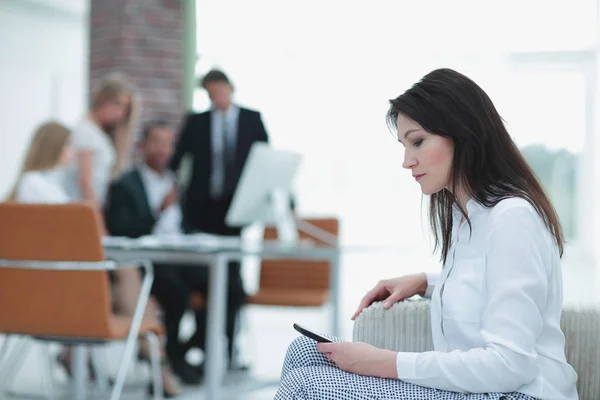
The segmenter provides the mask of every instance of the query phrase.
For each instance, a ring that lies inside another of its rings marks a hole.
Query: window
[[[592,112],[596,112],[596,95],[590,96],[589,85],[595,85],[595,61],[597,1],[593,0],[547,2],[542,0],[481,2],[476,0],[413,2],[392,0],[373,2],[309,0],[290,7],[274,0],[257,0],[249,3],[230,0],[205,0],[198,3],[199,75],[214,66],[225,68],[236,85],[236,100],[262,112],[274,145],[299,150],[306,158],[296,185],[300,211],[307,214],[338,214],[343,221],[342,234],[347,243],[401,244],[409,246],[426,246],[422,234],[428,227],[417,211],[421,202],[418,186],[401,166],[402,150],[384,124],[388,102],[433,68],[450,67],[469,75],[486,90],[507,122],[509,130],[550,195],[571,243],[586,241],[588,250],[593,249],[594,228],[586,228],[591,217],[582,210],[594,202],[597,172],[591,163],[596,152],[590,144],[594,136]],[[209,100],[199,91],[196,106],[206,108]],[[233,28],[244,35],[231,35]]]
[[[503,70],[497,70],[483,78],[481,84],[488,92],[506,123],[508,130],[541,182],[559,214],[567,238],[571,243],[578,240],[577,200],[580,193],[578,186],[580,157],[586,140],[586,75],[576,65],[572,68],[562,69],[552,68],[547,65],[534,65],[512,62],[504,65]]]

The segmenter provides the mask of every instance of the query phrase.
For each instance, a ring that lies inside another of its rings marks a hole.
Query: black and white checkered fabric
[[[447,391],[424,387],[396,380],[362,376],[349,373],[339,369],[316,350],[315,340],[300,336],[292,342],[288,349],[282,370],[281,385],[274,400],[394,400],[398,399],[457,400],[536,400],[529,396],[518,393],[482,393],[467,394]]]

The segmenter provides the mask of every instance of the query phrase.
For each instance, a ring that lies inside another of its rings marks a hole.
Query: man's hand
[[[174,184],[170,192],[166,195],[161,204],[160,209],[161,213],[163,211],[173,204],[177,202],[177,186]]]
[[[366,343],[344,342],[336,342],[332,343],[318,343],[316,348],[341,369],[348,372],[365,376],[370,376],[394,379],[398,379],[396,367],[396,359],[397,353],[389,350],[380,349]]]

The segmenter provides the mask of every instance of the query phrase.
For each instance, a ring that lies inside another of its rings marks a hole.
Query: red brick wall
[[[137,87],[142,99],[142,122],[151,119],[166,119],[176,126],[182,118],[183,106],[183,20],[181,0],[91,0],[90,19],[90,88],[104,74],[111,71],[119,71],[125,73]]]

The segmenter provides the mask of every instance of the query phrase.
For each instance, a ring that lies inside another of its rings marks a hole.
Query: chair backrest
[[[260,290],[267,289],[293,289],[316,290],[328,290],[330,285],[330,266],[328,261],[283,260],[266,260],[262,262],[260,276]],[[339,221],[335,218],[316,218],[312,219],[303,220],[331,234],[338,235],[339,231]],[[267,227],[264,233],[265,240],[273,240],[277,238],[277,232],[275,228]],[[313,239],[317,244],[324,245],[328,245],[304,232],[300,231],[298,236],[302,239]]]
[[[72,337],[106,337],[109,333],[109,323],[111,314],[108,275],[106,271],[82,271],[46,270],[0,266],[0,332],[47,336]],[[99,216],[94,206],[81,203],[55,205],[0,203],[0,259],[13,260],[89,262],[104,261],[104,253],[101,242]]]

